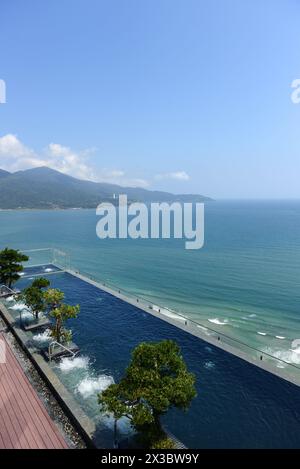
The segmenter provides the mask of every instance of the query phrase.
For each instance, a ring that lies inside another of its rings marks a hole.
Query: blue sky
[[[300,106],[291,102],[291,82],[300,77],[300,2],[295,0],[45,0],[0,0],[0,79],[5,80],[7,89],[6,104],[0,104],[0,167],[12,170],[46,164],[80,177],[178,192],[202,193],[217,198],[300,198]]]

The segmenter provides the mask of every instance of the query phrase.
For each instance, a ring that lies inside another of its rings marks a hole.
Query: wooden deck
[[[0,363],[0,449],[58,449],[69,448],[48,414],[45,407],[39,398],[5,339],[4,335],[0,333],[0,339],[5,341],[6,347],[6,358],[5,363]]]

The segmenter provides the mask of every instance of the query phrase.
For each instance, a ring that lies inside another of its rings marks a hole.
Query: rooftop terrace
[[[68,358],[52,364],[52,371],[69,391],[78,405],[94,423],[95,429],[92,437],[98,446],[111,447],[113,439],[113,423],[111,419],[99,414],[97,402],[97,393],[121,377],[128,363],[131,350],[142,341],[153,341],[168,338],[177,340],[189,368],[196,374],[198,395],[187,414],[172,410],[164,420],[169,429],[189,447],[205,448],[226,447],[300,447],[299,431],[300,403],[299,389],[292,383],[299,384],[299,368],[255,349],[166,308],[160,307],[142,298],[136,298],[100,279],[92,279],[86,274],[79,273],[75,268],[71,268],[66,256],[54,252],[46,258],[35,253],[17,286],[22,289],[37,275],[48,275],[52,287],[63,290],[69,303],[81,305],[80,317],[70,323],[74,336],[74,341],[80,346],[81,354],[74,359]],[[26,333],[28,342],[38,350],[40,344],[47,340],[47,334]],[[19,306],[5,301],[18,328]],[[119,423],[119,430],[123,437],[130,436],[129,422],[123,421]]]

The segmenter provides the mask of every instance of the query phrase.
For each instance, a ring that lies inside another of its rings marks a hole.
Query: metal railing
[[[73,358],[77,355],[78,351],[74,352],[70,349],[57,341],[53,341],[49,343],[48,350],[49,358],[49,362],[51,362],[52,358],[52,349],[54,345],[58,346],[64,350],[66,350],[72,357]]]
[[[52,264],[56,265],[63,270],[70,267],[70,254],[56,248],[47,247],[47,248],[32,249],[26,250],[21,251],[29,257],[29,261],[25,264],[25,268],[28,267],[36,267],[45,265]]]
[[[0,297],[4,298],[8,296],[13,296],[21,292],[18,291],[20,290],[14,290],[5,285],[1,285],[0,288]]]
[[[292,373],[296,373],[300,384],[300,366],[296,364],[275,356],[268,352],[255,347],[238,339],[217,330],[184,314],[177,310],[155,304],[150,300],[142,296],[137,296],[130,292],[117,286],[109,280],[101,279],[99,275],[93,275],[85,271],[78,269],[71,264],[69,254],[54,248],[44,248],[44,249],[25,251],[27,254],[38,252],[49,255],[49,261],[39,265],[44,265],[50,263],[62,270],[76,276],[80,276],[84,280],[92,282],[96,287],[105,289],[113,295],[119,297],[125,301],[136,305],[139,309],[143,309],[156,316],[184,330],[226,350],[224,344],[234,352],[234,350],[240,351],[259,363],[267,360],[269,363],[281,370],[281,374],[285,374],[283,368],[288,368]]]
[[[142,296],[137,296],[115,285],[110,281],[100,279],[94,275],[75,268],[66,270],[72,275],[79,276],[90,281],[99,288],[103,288],[107,290],[112,294],[126,301],[136,305],[139,309],[143,309],[155,313],[155,315],[168,322],[213,344],[222,348],[225,343],[230,348],[233,354],[234,350],[241,351],[250,358],[259,363],[266,361],[271,362],[273,367],[277,365],[278,373],[284,378],[284,368],[288,368],[292,372],[296,373],[300,385],[300,366],[294,363],[288,362],[265,351],[257,348],[238,339],[216,330],[177,311],[169,308],[165,306],[161,306],[153,303],[148,299]],[[240,356],[237,352],[236,355]]]

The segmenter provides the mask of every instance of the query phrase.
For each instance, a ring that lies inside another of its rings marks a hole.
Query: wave
[[[66,357],[62,358],[59,364],[59,367],[62,372],[69,372],[75,369],[83,368],[81,369],[87,369],[89,365],[89,358],[84,356],[81,357],[73,357],[75,358]]]
[[[228,320],[226,319],[223,321],[222,321],[217,318],[213,318],[215,319],[208,319],[209,322],[219,325],[226,325],[228,324]]]
[[[265,332],[261,332],[257,331],[258,336],[259,335],[265,336],[268,334]]]
[[[188,320],[186,318],[179,315],[175,312],[168,308],[163,308],[156,305],[152,305],[153,311],[157,312],[172,319],[182,321],[184,321]]]
[[[284,350],[275,350],[269,347],[264,350],[264,351],[270,355],[289,364],[298,365],[300,365],[300,347],[294,349]],[[277,366],[283,368],[284,364],[279,362]]]
[[[186,321],[186,319],[184,317],[180,316],[177,314],[165,309],[161,309],[160,312],[163,315],[175,320],[182,321]]]
[[[83,379],[78,385],[76,389],[77,392],[81,394],[83,398],[87,398],[97,393],[102,392],[106,389],[112,384],[114,383],[114,380],[112,376],[104,375],[102,375],[97,378],[92,378],[88,377]]]
[[[275,338],[282,340],[286,339],[285,338],[284,336],[280,336],[276,335]]]
[[[55,269],[49,268],[45,268],[44,271],[47,272],[51,272]]]

